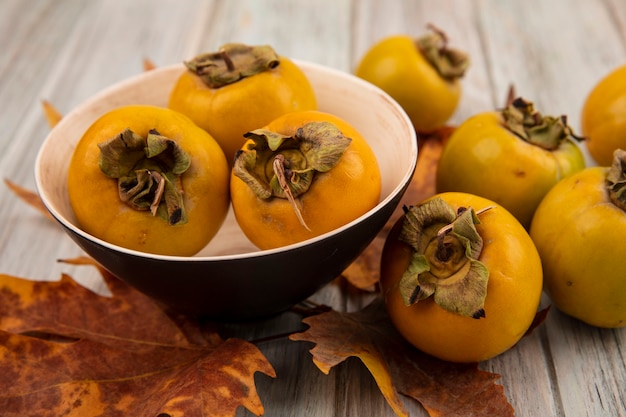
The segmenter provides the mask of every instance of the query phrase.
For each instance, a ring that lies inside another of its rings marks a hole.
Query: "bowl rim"
[[[99,101],[102,96],[107,96],[112,92],[133,84],[139,79],[145,77],[146,71],[115,83],[104,88],[80,103],[58,122],[47,135],[38,150],[35,161],[34,173],[36,189],[43,204],[57,222],[68,230],[84,239],[111,250],[133,256],[171,262],[190,262],[227,261],[262,257],[297,250],[341,233],[380,211],[392,201],[407,185],[411,181],[416,167],[418,153],[417,134],[406,112],[390,95],[378,87],[348,72],[316,63],[298,59],[290,59],[299,66],[304,66],[357,83],[361,88],[365,88],[383,97],[394,109],[407,126],[410,126],[409,133],[411,142],[410,147],[411,164],[399,183],[375,206],[357,218],[333,230],[300,242],[271,249],[259,250],[232,254],[201,256],[177,256],[156,254],[134,250],[115,245],[94,236],[84,231],[70,221],[55,208],[49,201],[43,186],[41,166],[44,150],[55,129],[61,129],[65,123],[69,123],[71,116],[79,112],[81,108],[88,107]],[[176,68],[183,68],[183,64],[179,63],[153,69],[149,72],[170,71]]]

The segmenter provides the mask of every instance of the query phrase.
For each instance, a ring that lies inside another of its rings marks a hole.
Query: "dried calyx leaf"
[[[313,183],[316,173],[327,172],[336,165],[351,142],[335,125],[329,122],[309,122],[299,128],[293,136],[289,136],[263,129],[259,129],[246,133],[245,138],[253,140],[246,147],[238,152],[235,158],[233,169],[234,174],[248,185],[260,199],[267,199],[274,197],[288,199],[303,226],[308,228],[301,215],[300,210],[295,199],[306,192]]]
[[[469,56],[460,50],[454,49],[448,47],[448,39],[444,32],[437,28],[433,25],[429,23],[428,28],[433,32],[416,39],[415,44],[418,49],[429,63],[437,70],[441,77],[447,80],[452,81],[463,77],[470,64]]]
[[[217,52],[201,54],[190,61],[185,62],[186,67],[201,78],[206,85],[211,88],[219,88],[233,83],[261,72],[275,68],[280,64],[280,59],[272,47],[266,45],[258,46],[249,46],[244,44],[234,43],[230,43],[222,46]]]
[[[101,151],[99,162],[100,169],[107,176],[118,180],[118,189],[120,199],[135,210],[144,211],[150,210],[153,215],[157,215],[165,219],[172,225],[182,224],[186,223],[186,214],[183,202],[183,194],[181,176],[189,168],[191,161],[187,153],[173,140],[161,135],[155,130],[151,130],[145,139],[131,130],[126,129],[115,137],[98,145]]]
[[[548,150],[553,150],[559,147],[562,141],[573,138],[579,141],[584,139],[574,134],[572,129],[567,123],[567,117],[563,115],[559,117],[545,116],[541,115],[535,108],[533,103],[518,97],[510,100],[506,107],[501,112],[505,127],[522,139],[532,144]]]
[[[485,317],[484,307],[489,271],[478,259],[482,251],[483,241],[475,226],[480,222],[473,207],[460,209],[458,213],[442,199],[438,197],[420,205],[406,208],[402,230],[399,238],[413,248],[412,259],[399,284],[402,297],[407,305],[413,304],[432,296],[439,306],[454,313],[469,317],[478,318]]]
[[[620,149],[614,150],[614,157],[612,165],[608,171],[606,177],[606,182],[610,200],[618,207],[626,212],[626,151]]]

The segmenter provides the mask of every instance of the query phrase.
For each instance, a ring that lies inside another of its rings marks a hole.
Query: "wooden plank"
[[[350,20],[350,2],[346,0],[324,0],[312,2],[296,2],[285,0],[256,1],[252,0],[237,0],[220,3],[197,43],[196,53],[217,50],[222,44],[230,42],[240,42],[253,45],[258,44],[268,44],[273,46],[278,53],[291,58],[310,61],[340,69],[347,69],[349,64]]]
[[[0,125],[3,129],[3,134],[0,138],[0,178],[9,179],[21,185],[34,189],[33,170],[35,156],[39,145],[49,130],[40,106],[41,91],[50,75],[50,69],[58,59],[57,55],[72,35],[76,22],[83,11],[84,1],[65,1],[61,6],[54,1],[39,0],[26,2],[5,0],[2,4],[1,31],[3,50],[0,60],[0,100],[2,107],[0,114]],[[80,253],[70,239],[64,236],[57,227],[23,204],[3,184],[0,188],[0,218],[4,219],[0,231],[0,263],[3,272],[38,279],[59,279],[61,268],[56,262],[59,257]],[[69,82],[67,89],[71,89]]]
[[[457,125],[477,112],[491,110],[495,104],[490,90],[489,75],[486,68],[482,41],[476,19],[477,10],[474,3],[468,2],[427,0],[398,2],[380,2],[373,0],[356,2],[354,25],[353,62],[353,69],[369,47],[387,36],[405,34],[416,38],[427,33],[427,24],[432,24],[445,32],[449,40],[449,46],[463,51],[470,56],[470,67],[461,82],[463,90],[458,109],[448,122]],[[504,100],[504,96],[496,100]]]
[[[567,13],[562,12],[564,5],[557,2],[484,2],[480,18],[493,86],[496,96],[503,95],[510,82],[514,82],[521,95],[534,101],[542,113],[557,115],[566,114],[571,125],[578,129],[581,107],[588,92],[601,75],[624,60],[624,49],[610,12],[602,3],[582,2],[568,5]],[[566,415],[621,415],[618,391],[623,395],[624,383],[617,389],[614,381],[626,381],[622,357],[621,365],[609,366],[612,361],[619,358],[609,359],[603,352],[590,361],[581,359],[582,352],[602,352],[603,348],[593,345],[587,326],[575,325],[555,312],[547,321],[542,343],[550,348],[544,354],[546,371],[553,374],[551,383],[555,401],[552,411]],[[542,389],[536,386],[538,369],[531,373],[519,372],[523,386],[529,383],[522,376],[532,374],[537,392],[544,392],[549,386]],[[519,403],[518,409],[526,404],[532,408],[536,407],[538,398],[533,401]],[[525,395],[516,391],[514,401],[520,401]],[[616,349],[615,339],[609,338],[609,345]],[[606,331],[618,338],[619,331]],[[504,369],[515,369],[511,362]],[[536,415],[544,414],[540,410],[535,410]],[[524,357],[539,358],[531,354]],[[612,371],[605,373],[606,366]]]
[[[554,310],[545,328],[548,344],[547,349],[552,358],[556,382],[553,391],[558,391],[563,403],[564,415],[615,416],[625,416],[626,360],[624,349],[626,342],[626,335],[623,330],[599,329],[588,326]]]
[[[323,0],[309,3],[284,0],[194,0],[186,1],[64,0],[0,0],[0,38],[4,47],[0,60],[0,103],[0,124],[6,134],[0,137],[0,176],[33,187],[32,168],[38,147],[48,131],[38,100],[47,99],[65,113],[100,89],[142,71],[142,59],[149,58],[159,66],[175,63],[232,41],[271,44],[282,54],[351,72],[366,49],[384,36],[399,33],[419,36],[429,22],[447,31],[452,46],[466,50],[472,58],[472,66],[463,82],[465,95],[451,123],[458,124],[475,113],[501,106],[510,83],[547,113],[568,114],[571,125],[577,128],[584,96],[600,78],[626,59],[626,3],[620,0],[570,0],[507,2],[492,0],[409,0],[385,2],[374,0]],[[545,324],[508,353],[480,365],[484,369],[502,374],[501,382],[518,416],[625,416],[626,332],[622,330],[602,330],[589,327],[553,310]],[[278,378],[258,377],[257,385],[268,416],[393,415],[368,372],[358,359],[351,359],[324,375],[312,363],[307,343],[278,340],[258,345],[277,369]],[[87,285],[102,291],[95,271],[58,265],[54,260],[79,254],[80,250],[51,223],[16,199],[5,187],[0,187],[0,264],[3,272],[38,279],[56,279],[61,272],[69,272]],[[235,335],[252,340],[300,328],[299,316],[289,313],[249,327],[236,327]],[[353,311],[365,305],[368,299],[334,282],[312,298],[340,310]],[[416,402],[405,401],[413,416],[427,415]],[[253,415],[241,408],[237,416]]]
[[[160,7],[152,7],[153,3],[148,1],[126,3],[118,0],[96,2],[66,1],[47,4],[40,0],[41,8],[27,8],[29,2],[18,2],[25,10],[15,12],[25,17],[14,31],[25,35],[12,37],[7,50],[20,50],[18,65],[11,67],[8,75],[2,78],[10,81],[9,89],[21,89],[22,97],[18,102],[4,94],[2,101],[14,103],[9,112],[0,114],[2,126],[21,128],[0,139],[8,140],[0,157],[0,176],[34,189],[33,168],[37,150],[49,131],[40,106],[39,99],[48,99],[63,113],[67,113],[75,106],[103,88],[143,71],[142,60],[149,56],[157,62],[175,63],[182,59],[186,33],[168,30],[168,36],[164,32],[173,22],[184,22],[195,18],[197,9],[213,3],[185,1],[186,8],[176,1],[161,2]],[[3,272],[22,276],[29,273],[36,278],[57,279],[61,272],[70,272],[86,285],[102,290],[98,275],[90,269],[56,264],[55,259],[83,254],[70,240],[53,227],[43,227],[36,214],[26,218],[23,204],[4,191],[0,196],[0,216],[11,221],[4,225],[0,234],[0,262]],[[46,262],[36,263],[24,263],[33,249]],[[44,40],[49,41],[49,50],[42,48]],[[44,53],[37,59],[39,49]]]
[[[30,127],[29,112],[41,110],[37,99],[48,75],[48,70],[56,59],[55,53],[67,40],[71,35],[75,20],[80,12],[80,3],[67,3],[69,10],[61,10],[55,6],[55,1],[41,1],[32,2],[6,1],[6,14],[3,7],[3,15],[0,25],[3,41],[3,52],[0,56],[0,100],[3,104],[3,110],[0,119],[3,130],[3,151],[0,155],[0,172],[13,171],[16,180],[25,180],[31,173],[30,169],[17,172],[6,165],[22,159],[17,148],[24,148],[21,137]],[[14,16],[21,16],[17,20]]]
[[[480,9],[480,29],[483,34],[485,53],[490,66],[492,87],[496,98],[505,97],[509,85],[515,85],[518,95],[534,102],[541,113],[557,116],[566,114],[570,125],[580,133],[580,114],[585,98],[599,78],[624,60],[624,46],[621,42],[610,11],[602,2],[583,1],[563,2],[512,2],[482,1]]]

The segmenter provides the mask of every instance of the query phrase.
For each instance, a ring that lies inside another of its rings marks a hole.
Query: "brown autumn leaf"
[[[255,388],[254,373],[261,372],[275,378],[274,369],[257,347],[246,341],[233,338],[224,340],[212,329],[208,329],[189,318],[169,314],[147,297],[101,270],[105,282],[109,287],[113,297],[101,296],[86,289],[65,275],[58,281],[33,281],[0,274],[0,408],[4,417],[29,415],[48,416],[158,416],[183,417],[234,416],[239,406],[243,406],[256,415],[263,414],[264,409]],[[95,264],[89,258],[68,261],[74,263]]]
[[[392,226],[403,213],[403,206],[415,204],[435,194],[436,167],[444,144],[455,128],[451,126],[447,126],[431,133],[418,135],[418,159],[413,177],[400,203],[383,229],[359,257],[345,269],[342,275],[350,284],[360,289],[370,291],[375,290],[379,275],[380,255],[387,235]]]
[[[409,416],[407,411],[398,393],[406,395],[418,401],[432,417],[514,416],[514,412],[505,395],[503,387],[495,383],[500,375],[479,370],[477,364],[457,364],[439,360],[423,353],[409,345],[395,330],[385,311],[382,299],[378,299],[361,311],[353,313],[343,313],[332,311],[303,319],[304,323],[310,326],[306,331],[290,335],[291,340],[312,342],[316,344],[311,350],[314,364],[327,375],[331,368],[353,356],[359,357],[371,373],[388,403],[398,416]],[[349,338],[337,336],[349,334]]]
[[[377,290],[377,285],[379,277],[380,259],[385,240],[386,234],[381,231],[359,256],[359,257],[344,270],[341,275],[348,282],[355,287],[361,290],[372,292]]]
[[[55,220],[44,205],[38,194],[35,192],[22,187],[15,183],[7,179],[4,180],[6,186],[18,197],[23,201],[38,211],[50,220]]]

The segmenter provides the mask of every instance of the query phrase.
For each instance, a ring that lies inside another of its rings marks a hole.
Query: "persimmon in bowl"
[[[382,229],[398,205],[412,178],[417,160],[417,142],[415,132],[407,115],[398,104],[380,89],[347,73],[308,62],[295,61],[309,79],[315,92],[319,110],[338,116],[352,125],[368,142],[376,156],[382,180],[381,196],[378,205],[356,219],[334,230],[304,241],[273,249],[259,250],[243,234],[231,209],[219,230],[210,243],[194,256],[172,256],[151,254],[123,248],[88,234],[79,227],[70,204],[67,187],[71,155],[84,132],[100,117],[109,111],[124,105],[143,104],[166,107],[172,85],[185,68],[179,64],[148,71],[105,89],[71,111],[54,127],[39,150],[35,168],[36,187],[43,203],[64,230],[87,254],[120,279],[156,300],[177,310],[217,320],[248,320],[262,318],[284,311],[310,296],[338,276],[357,257]]]

